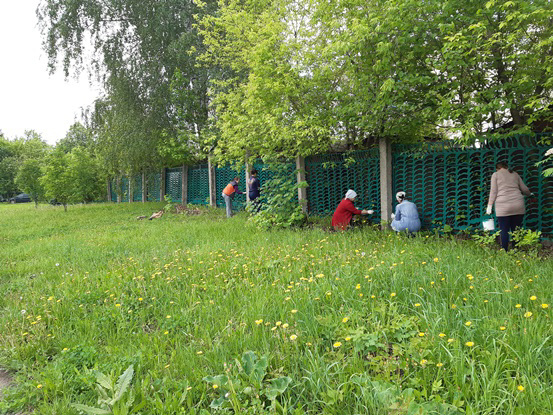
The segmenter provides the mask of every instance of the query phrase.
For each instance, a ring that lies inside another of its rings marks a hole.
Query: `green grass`
[[[223,407],[231,413],[350,414],[464,413],[471,414],[553,414],[553,348],[551,314],[553,262],[481,247],[472,241],[460,241],[428,235],[410,238],[366,228],[346,233],[328,233],[318,229],[262,233],[249,225],[243,213],[226,221],[223,210],[207,210],[200,216],[168,215],[153,221],[135,219],[160,209],[160,204],[138,204],[71,206],[66,214],[58,206],[0,205],[0,366],[12,370],[17,383],[0,404],[0,413],[26,409],[38,414],[77,414],[71,403],[97,406],[98,394],[94,387],[96,370],[117,379],[132,363],[135,373],[130,387],[135,403],[143,402],[142,414],[185,414],[216,413],[209,405],[217,398],[228,395]],[[259,365],[259,376],[248,375],[247,351],[253,351],[258,359],[267,356],[267,369]],[[278,380],[288,377],[292,382],[275,396]],[[128,391],[122,400],[131,401]]]

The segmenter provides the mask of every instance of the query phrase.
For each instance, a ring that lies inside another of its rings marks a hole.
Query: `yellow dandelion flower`
[[[349,317],[345,317],[342,319],[342,323],[347,323],[349,321]]]
[[[447,335],[444,333],[439,333],[439,337],[443,338],[444,337]]]
[[[456,309],[457,307],[457,305],[456,304],[452,304],[451,307],[452,309]]]
[[[396,295],[395,291],[394,293],[393,291],[390,295],[390,297],[395,297]]]
[[[115,307],[121,307],[121,304],[117,303],[116,305],[115,303]]]
[[[474,346],[474,342],[470,341],[469,341],[464,344],[468,347],[472,347]]]
[[[38,384],[37,387],[37,389],[40,389],[44,386],[42,384]]]
[[[297,339],[297,335],[293,334],[288,338],[292,341],[295,341]]]
[[[452,338],[450,338],[446,341],[449,343],[453,343],[454,341],[454,339]]]
[[[312,343],[310,342],[306,342],[306,346],[310,347],[311,345],[312,347]]]
[[[199,350],[201,351],[197,351],[196,354],[198,355],[202,355],[203,353],[203,351]]]
[[[500,330],[502,331],[506,330],[506,326],[500,326]]]
[[[170,319],[171,317],[171,315],[167,315],[166,318],[166,319]]]
[[[289,324],[288,323],[284,323],[282,326],[282,328],[286,328],[285,329],[289,327]]]
[[[519,391],[521,392],[525,390],[525,387],[521,385],[518,385],[517,387],[518,391]]]
[[[467,321],[465,324],[465,326],[469,327],[473,324],[472,323],[471,321]]]
[[[290,311],[292,312],[290,313],[294,314],[298,312],[298,310],[294,309]]]
[[[214,384],[213,387],[213,389],[218,389],[219,386],[216,384]]]
[[[542,305],[541,303],[541,307],[542,309],[546,309],[550,306],[548,304],[544,303]]]
[[[263,319],[258,319],[260,320],[255,320],[255,324],[258,325],[262,324],[263,323]]]
[[[140,297],[139,296],[138,301],[143,301],[143,299],[144,298]]]
[[[533,314],[532,312],[528,311],[524,314],[524,317],[528,318],[532,316]]]
[[[519,309],[517,308],[521,308],[521,304],[517,304],[516,303],[515,308]]]
[[[420,337],[424,337],[425,335],[425,333],[423,332],[419,332],[418,335]]]
[[[420,362],[421,365],[425,365],[427,362],[427,360],[426,359],[422,359]]]
[[[164,333],[165,335],[169,334],[169,331],[165,331]]]
[[[341,347],[342,343],[338,341],[334,343],[333,346],[334,348],[338,348]]]
[[[537,300],[537,296],[533,295],[530,297],[531,302],[532,301],[533,301]]]
[[[439,262],[439,258],[435,258],[432,260],[436,263]]]
[[[414,305],[415,307],[419,307],[422,305],[419,303],[415,303]]]
[[[356,290],[360,290],[361,289],[361,285],[359,284],[357,284],[355,288]]]
[[[347,342],[351,340],[351,338],[352,337],[348,336],[346,337],[345,338],[346,343]]]

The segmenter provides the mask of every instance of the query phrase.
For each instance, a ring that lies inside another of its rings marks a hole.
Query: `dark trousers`
[[[515,231],[517,228],[521,227],[524,215],[520,214],[521,215],[516,215],[497,217],[499,223],[501,244],[502,248],[507,252],[509,248],[509,232]]]

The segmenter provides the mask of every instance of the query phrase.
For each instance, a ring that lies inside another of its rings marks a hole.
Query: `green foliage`
[[[165,196],[164,194],[164,200],[166,204],[164,205],[163,209],[165,213],[169,213],[175,209],[175,203],[173,203],[172,198],[170,195],[166,194]]]
[[[270,403],[270,407],[274,409],[278,406],[282,411],[282,408],[276,399],[285,392],[293,380],[285,376],[273,379],[269,381],[265,380],[267,374],[268,360],[266,355],[258,359],[255,353],[251,351],[247,351],[242,356],[241,362],[236,359],[234,365],[228,367],[225,374],[214,376],[207,376],[202,379],[211,385],[217,397],[211,402],[210,407],[214,409],[221,409],[227,407],[231,407],[237,413],[242,413],[242,408],[257,408],[261,410],[268,406],[260,396],[264,396]]]
[[[495,244],[499,235],[499,231],[495,232],[479,231],[480,232],[472,234],[472,239],[473,239],[478,243],[485,246],[491,246]]]
[[[40,4],[37,12],[51,71],[55,71],[60,60],[66,76],[73,72],[78,73],[85,66],[101,80],[106,94],[95,103],[89,118],[89,123],[97,137],[97,149],[104,159],[110,174],[135,173],[141,168],[158,167],[162,158],[156,151],[179,137],[179,128],[191,136],[201,131],[207,117],[209,69],[198,67],[193,50],[202,50],[202,42],[194,27],[195,18],[216,8],[217,2],[208,0],[201,9],[193,0],[169,0],[161,2],[152,0],[127,0],[120,2],[96,2],[65,0],[46,0]],[[177,82],[180,95],[176,99],[171,91],[171,81]],[[83,64],[85,57],[91,60]],[[178,71],[180,77],[175,80]]]
[[[67,211],[67,205],[70,201],[72,194],[72,180],[69,169],[69,155],[66,155],[62,150],[55,150],[49,157],[46,165],[44,169],[44,174],[41,179],[41,183],[44,188],[46,197],[53,199],[62,204]]]
[[[58,141],[56,145],[57,149],[62,149],[66,153],[70,153],[74,149],[78,147],[92,149],[94,142],[92,135],[92,131],[80,123],[77,122],[71,125],[65,137]]]
[[[83,147],[76,147],[68,154],[68,173],[71,181],[69,202],[74,203],[87,203],[104,199],[104,191],[106,178],[98,160],[90,154],[90,150]]]
[[[517,249],[526,251],[535,255],[540,250],[541,246],[541,231],[535,231],[528,229],[518,229],[510,233],[512,238],[512,239]]]
[[[275,174],[263,183],[263,192],[261,209],[257,212],[257,206],[253,204],[247,208],[252,214],[249,219],[257,227],[265,230],[297,227],[305,224],[306,216],[303,211],[302,206],[298,204],[297,197],[298,188],[307,186],[306,182],[298,184],[296,177],[296,172],[292,172],[289,165],[282,163],[270,163],[268,169]]]
[[[42,168],[41,161],[34,159],[26,159],[19,168],[15,181],[18,187],[31,196],[31,198],[35,203],[38,208],[38,202],[44,197],[44,187],[41,181],[42,173]]]
[[[98,403],[99,407],[93,407],[81,404],[72,404],[72,407],[83,413],[91,415],[125,415],[139,412],[145,405],[145,401],[135,404],[135,396],[132,389],[129,389],[134,373],[132,364],[115,382],[113,375],[108,376],[100,372],[96,372],[96,387],[98,395]]]

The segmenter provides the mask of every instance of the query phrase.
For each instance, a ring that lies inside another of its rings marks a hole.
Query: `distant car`
[[[26,203],[31,202],[31,198],[28,194],[24,193],[22,193],[18,195],[9,199],[10,203]]]

